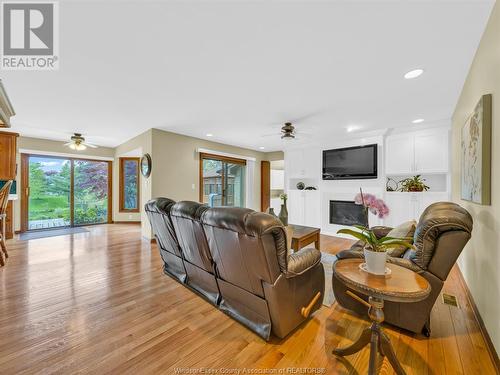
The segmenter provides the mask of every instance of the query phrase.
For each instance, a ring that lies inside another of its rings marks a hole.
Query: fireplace
[[[330,224],[344,225],[348,226],[353,225],[359,225],[368,226],[367,219],[364,208],[362,205],[355,204],[354,201],[330,200],[329,216],[330,220]]]

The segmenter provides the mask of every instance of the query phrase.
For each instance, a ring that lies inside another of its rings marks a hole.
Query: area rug
[[[332,284],[333,270],[332,272],[333,263],[336,257],[332,254],[321,252],[321,261],[323,265],[325,274],[325,291],[323,301],[323,305],[328,307],[332,306],[335,301],[334,293],[333,292]]]
[[[20,240],[31,240],[58,236],[74,234],[81,233],[85,233],[89,231],[84,228],[76,227],[78,228],[66,228],[34,231],[22,233],[18,236]]]

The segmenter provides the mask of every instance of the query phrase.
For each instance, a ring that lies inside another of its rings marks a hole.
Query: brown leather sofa
[[[388,261],[415,271],[422,275],[431,285],[431,293],[425,300],[414,303],[399,303],[386,301],[384,305],[385,322],[416,333],[422,332],[428,337],[430,333],[430,313],[448,275],[465,245],[471,237],[473,222],[471,215],[463,208],[455,203],[447,202],[439,202],[431,205],[424,210],[417,225],[414,237],[415,250],[408,249],[401,258],[388,257]],[[361,315],[367,316],[367,308],[346,294],[348,288],[338,279],[334,276],[332,281],[335,297],[340,305]],[[337,260],[349,258],[363,258],[363,246],[358,240],[351,249],[340,252],[337,256]],[[386,235],[392,228],[377,227],[374,232],[379,238]],[[367,301],[367,297],[351,290],[351,291]]]
[[[289,255],[285,228],[275,217],[248,209],[228,207],[209,208],[196,202],[184,201],[176,203],[168,198],[159,198],[149,201],[145,206],[164,264],[164,272],[202,296],[224,312],[252,330],[267,341],[272,333],[282,339],[321,306],[324,290],[324,274],[320,251],[312,248],[306,248]]]

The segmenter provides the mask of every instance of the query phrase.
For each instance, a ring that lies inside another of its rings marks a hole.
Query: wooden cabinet
[[[9,132],[0,132],[0,180],[15,180],[17,171],[16,163],[17,141],[18,134]],[[9,201],[7,208],[6,229],[6,238],[9,239],[13,237],[14,232],[13,207],[12,201]]]
[[[391,135],[386,138],[386,175],[392,175],[415,174],[438,173],[448,173],[449,169],[449,140],[448,129],[431,129],[410,133]]]
[[[0,132],[0,180],[12,180],[16,179],[16,159],[17,139],[18,133]]]

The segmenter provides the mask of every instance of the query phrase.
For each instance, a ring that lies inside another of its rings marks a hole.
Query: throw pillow
[[[387,235],[388,237],[401,238],[412,244],[413,244],[413,238],[416,228],[417,221],[413,220],[401,224],[390,231]],[[392,257],[396,257],[401,258],[407,249],[404,245],[400,245],[387,251],[388,255]]]

